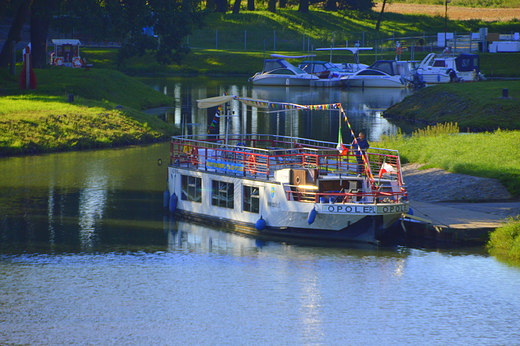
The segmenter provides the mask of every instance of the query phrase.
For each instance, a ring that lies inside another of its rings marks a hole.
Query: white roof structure
[[[81,45],[81,42],[77,39],[52,39],[53,44],[58,45],[64,45],[68,44],[73,45]]]

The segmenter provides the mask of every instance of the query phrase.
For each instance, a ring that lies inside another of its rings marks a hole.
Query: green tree
[[[30,29],[34,67],[40,68],[45,65],[47,56],[46,47],[48,33],[50,26],[62,32],[71,33],[80,32],[90,36],[96,40],[117,40],[122,42],[122,47],[119,52],[119,61],[122,62],[129,57],[143,54],[147,51],[153,51],[158,62],[162,64],[179,63],[185,55],[189,53],[189,49],[183,45],[184,38],[191,33],[193,28],[204,24],[205,11],[201,10],[201,0],[179,0],[175,1],[167,0],[13,0],[8,4],[1,4],[0,13],[15,13],[6,44],[0,54],[0,67],[8,67],[11,54],[11,43],[20,41],[20,33],[28,13],[30,20]],[[147,35],[143,29],[149,27],[153,28],[156,37]]]
[[[190,52],[189,48],[183,44],[186,37],[191,34],[194,27],[201,27],[205,25],[205,20],[206,12],[202,10],[201,3],[197,0],[180,0],[176,1],[160,0],[150,0],[151,10],[153,14],[153,25],[155,34],[159,36],[159,43],[156,52],[156,58],[159,63],[163,64],[180,63],[185,56]]]

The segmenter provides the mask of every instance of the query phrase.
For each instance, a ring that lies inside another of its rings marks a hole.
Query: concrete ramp
[[[406,231],[409,236],[449,243],[461,243],[472,242],[485,243],[488,239],[489,233],[499,227],[508,216],[517,215],[520,211],[520,202],[474,203],[432,203],[411,201],[410,205],[413,211],[413,215],[408,215],[403,221],[403,225]]]

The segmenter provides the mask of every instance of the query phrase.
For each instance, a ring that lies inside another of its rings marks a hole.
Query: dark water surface
[[[519,345],[520,292],[520,270],[499,262],[480,248],[443,250],[404,247],[382,248],[367,246],[321,246],[255,239],[215,229],[176,221],[164,213],[161,200],[165,188],[169,143],[161,143],[147,146],[0,159],[0,345],[324,345]]]

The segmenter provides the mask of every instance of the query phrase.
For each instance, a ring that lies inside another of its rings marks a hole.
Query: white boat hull
[[[254,177],[236,177],[215,173],[195,171],[170,165],[168,169],[168,191],[171,198],[177,198],[177,204],[174,211],[176,216],[185,220],[223,226],[242,233],[284,237],[312,239],[365,242],[376,243],[379,237],[395,224],[409,209],[408,202],[398,203],[362,204],[339,201],[324,200],[319,203],[306,203],[288,200],[283,185],[278,183],[255,180]],[[203,196],[200,202],[187,201],[182,199],[182,176],[194,176],[200,178],[203,191],[210,191],[212,182],[216,180],[234,185],[234,208],[213,206],[211,196]],[[259,187],[260,204],[258,213],[243,211],[243,185]],[[257,222],[261,217],[266,223],[266,228],[261,230],[257,229]],[[312,209],[316,210],[315,219],[310,224],[309,219]]]
[[[278,86],[310,86],[312,82],[316,81],[318,77],[314,78],[310,78],[307,76],[298,77],[294,76],[278,76],[274,77],[273,75],[265,76],[260,75],[253,78],[251,82],[255,85]]]
[[[310,85],[314,87],[337,87],[342,85],[342,83],[341,78],[337,77],[338,78],[330,78],[314,80],[311,81]]]
[[[388,76],[363,76],[363,78],[359,78],[355,76],[343,79],[343,84],[348,87],[359,87],[363,88],[367,87],[382,88],[405,88],[409,86],[405,83],[404,83],[402,78],[398,76],[386,77]]]
[[[451,82],[451,78],[450,76],[446,74],[436,73],[421,73],[419,72],[420,79],[427,84],[440,84],[449,83]]]

